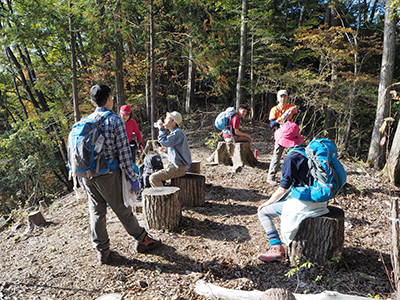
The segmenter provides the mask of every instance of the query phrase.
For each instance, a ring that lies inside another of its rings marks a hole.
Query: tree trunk
[[[388,158],[385,168],[385,169],[389,176],[391,180],[391,181],[395,186],[400,187],[400,123],[399,123],[396,130],[389,155]]]
[[[70,43],[71,45],[71,60],[72,82],[73,101],[74,107],[74,121],[77,122],[80,120],[80,113],[78,101],[77,80],[76,56],[75,49],[75,38],[73,24],[73,16],[70,12],[69,19]],[[68,5],[71,10],[72,6],[72,5],[69,1]]]
[[[240,53],[240,57],[238,75],[237,83],[236,88],[236,108],[239,108],[239,106],[242,102],[243,96],[243,90],[242,85],[244,77],[245,71],[246,58],[247,38],[247,23],[246,16],[247,18],[248,1],[246,0],[242,0],[242,4],[241,27],[241,38]]]
[[[155,107],[155,65],[154,40],[155,40],[153,11],[153,0],[151,0],[150,3],[150,88],[151,110],[151,126],[152,138],[153,140],[157,139],[157,129],[152,125],[156,122]]]
[[[145,221],[145,225],[146,229],[165,229],[172,230],[176,229],[179,225],[181,214],[180,189],[176,187],[160,187],[156,188],[149,188],[144,190],[142,194],[143,200],[143,213]]]
[[[205,206],[205,176],[197,174],[188,173],[181,177],[171,179],[171,186],[175,186],[180,188],[180,200],[182,207],[190,207]]]
[[[120,28],[115,16],[119,12],[119,8],[120,2],[117,2],[116,12],[115,11],[113,16],[114,22],[115,44],[115,74],[116,88],[116,92],[117,112],[119,112],[121,106],[125,104],[124,80],[123,73],[123,53],[122,38],[120,32]]]
[[[191,38],[189,41],[189,48],[188,69],[188,75],[186,92],[185,107],[185,113],[189,113],[192,106],[192,102],[194,89],[195,71],[195,67],[193,61],[193,55],[192,53],[193,49]],[[189,3],[189,15],[193,14],[192,13],[192,7]]]
[[[395,12],[386,8],[385,13],[384,36],[384,41],[382,57],[380,80],[378,92],[378,100],[375,120],[369,150],[367,162],[371,165],[378,169],[382,169],[385,163],[385,149],[379,145],[382,135],[379,131],[379,129],[382,124],[383,119],[389,116],[390,106],[391,102],[388,87],[392,84],[395,61],[395,52],[396,28],[397,18],[391,18],[394,13]]]
[[[46,220],[45,219],[40,211],[36,211],[31,213],[28,215],[28,229],[31,230],[36,226],[43,226],[47,224]]]
[[[394,277],[394,281],[396,289],[396,299],[400,300],[400,290],[399,292],[400,286],[400,252],[399,241],[400,243],[399,234],[399,209],[398,205],[399,205],[397,197],[393,197],[392,200],[391,206],[392,228],[392,251],[391,260],[393,268]]]

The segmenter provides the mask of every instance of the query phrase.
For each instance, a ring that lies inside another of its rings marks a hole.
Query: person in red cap
[[[133,161],[134,163],[136,162],[137,146],[136,139],[135,141],[134,135],[135,135],[139,144],[140,150],[143,151],[143,142],[141,134],[138,126],[136,122],[132,117],[131,108],[127,105],[123,105],[120,109],[120,115],[123,120],[124,120],[127,134],[131,149]]]
[[[293,104],[288,104],[288,92],[285,90],[279,90],[277,94],[277,98],[278,104],[272,108],[269,115],[270,127],[275,130],[276,130],[283,124],[288,121],[293,122],[293,118],[294,114],[300,112],[304,112],[306,108],[303,106],[297,107]],[[282,156],[285,146],[280,145],[275,142],[273,153],[273,156],[270,163],[267,181],[270,184],[276,184],[275,177],[280,165],[280,160]]]
[[[259,254],[258,258],[265,262],[281,261],[285,259],[285,250],[282,244],[282,240],[287,245],[289,245],[293,236],[297,232],[299,224],[298,221],[311,216],[319,216],[328,213],[326,202],[320,202],[302,201],[293,197],[291,191],[293,187],[304,186],[304,182],[309,182],[309,170],[307,158],[295,149],[302,146],[303,138],[300,134],[298,125],[292,122],[287,122],[275,132],[276,141],[284,147],[294,147],[288,154],[284,160],[282,171],[282,177],[279,188],[272,194],[269,200],[258,207],[258,217],[268,237],[270,246],[269,250],[265,253]],[[272,220],[275,216],[281,218],[281,238]]]

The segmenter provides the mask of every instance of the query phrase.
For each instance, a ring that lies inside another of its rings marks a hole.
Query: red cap
[[[126,115],[130,115],[131,111],[131,110],[130,106],[126,105],[122,105],[124,106],[121,106],[120,110],[120,114]]]

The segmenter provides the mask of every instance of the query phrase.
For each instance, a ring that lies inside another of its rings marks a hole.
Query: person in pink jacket
[[[136,161],[136,156],[138,147],[136,141],[134,137],[135,135],[139,145],[139,146],[142,152],[143,150],[143,142],[142,137],[137,124],[135,120],[133,119],[132,118],[131,110],[130,106],[126,105],[122,105],[120,109],[120,115],[121,117],[124,121],[127,134],[131,149],[132,153],[133,162],[135,163]]]

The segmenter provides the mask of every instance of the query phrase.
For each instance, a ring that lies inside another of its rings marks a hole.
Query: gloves
[[[144,147],[143,149],[143,143],[139,143],[140,150],[143,151]]]
[[[132,181],[130,178],[129,180],[131,184],[131,188],[130,192],[133,193],[138,193],[140,190],[140,184],[138,179],[135,179],[135,181]]]

